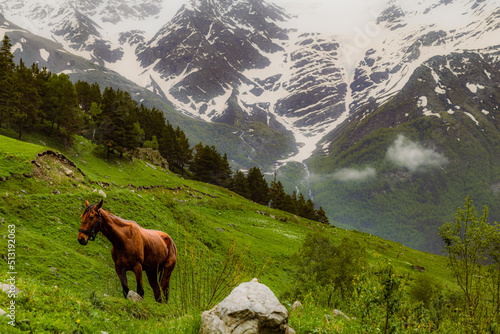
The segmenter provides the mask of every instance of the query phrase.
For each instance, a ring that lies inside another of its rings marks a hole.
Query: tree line
[[[284,191],[281,182],[274,180],[270,188],[258,167],[251,168],[246,177],[241,171],[232,172],[226,153],[222,156],[213,146],[205,145],[201,142],[192,148],[185,133],[178,127],[174,127],[156,107],[148,108],[134,100],[128,92],[108,87],[102,88],[96,83],[81,81],[73,83],[67,75],[51,73],[47,68],[41,68],[35,63],[28,68],[21,58],[16,65],[11,50],[12,45],[9,37],[5,34],[0,51],[0,127],[9,128],[17,132],[18,137],[21,141],[25,132],[43,132],[50,136],[58,136],[68,148],[72,144],[73,135],[79,134],[89,139],[104,151],[108,160],[112,154],[121,156],[137,148],[145,147],[158,150],[168,162],[170,170],[184,176],[230,189],[253,201],[315,220],[329,223],[322,208],[316,210],[311,199],[306,200],[302,194],[287,195]]]

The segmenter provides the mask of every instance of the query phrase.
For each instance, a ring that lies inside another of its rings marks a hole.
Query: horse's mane
[[[87,206],[81,215],[82,218],[83,216],[91,211],[92,211],[92,210],[95,206],[96,205],[92,204],[88,206]]]

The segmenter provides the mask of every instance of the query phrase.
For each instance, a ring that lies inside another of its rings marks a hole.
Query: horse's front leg
[[[139,263],[137,263],[134,268],[133,270],[136,278],[137,284],[137,293],[142,297],[144,297],[144,291],[142,281],[142,265]]]
[[[115,270],[119,278],[122,285],[122,289],[124,297],[127,298],[128,293],[129,291],[126,273],[126,268],[124,267],[119,266],[115,264]]]

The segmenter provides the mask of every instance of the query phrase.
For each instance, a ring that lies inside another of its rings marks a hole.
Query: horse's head
[[[90,205],[86,199],[85,203],[86,207],[81,216],[82,222],[79,230],[78,239],[79,243],[83,245],[87,244],[89,240],[93,241],[98,232],[100,231],[102,219],[100,210],[103,204],[103,199],[96,205]]]

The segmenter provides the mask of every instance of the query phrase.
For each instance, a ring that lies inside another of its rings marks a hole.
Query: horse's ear
[[[89,200],[85,200],[85,205],[88,207],[90,205],[88,201]]]
[[[101,201],[96,205],[95,209],[98,210],[102,207],[103,203],[103,199],[101,199]]]

